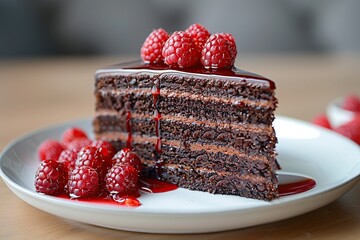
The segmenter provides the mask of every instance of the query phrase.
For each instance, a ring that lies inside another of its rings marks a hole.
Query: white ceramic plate
[[[81,127],[91,134],[91,119],[76,121],[30,133],[14,141],[3,152],[0,159],[0,174],[6,184],[17,196],[36,208],[61,217],[85,223],[116,229],[144,232],[163,233],[198,233],[211,232],[234,229],[266,223],[288,218],[316,209],[333,201],[353,187],[359,181],[360,165],[360,148],[350,141],[334,133],[301,121],[278,116],[275,122],[275,127],[279,141],[277,148],[279,154],[278,159],[284,170],[309,176],[317,181],[316,187],[304,193],[283,197],[270,202],[249,199],[233,196],[213,195],[208,193],[179,189],[170,192],[155,194],[149,194],[143,193],[139,199],[143,205],[137,208],[130,208],[118,206],[80,202],[43,195],[36,193],[33,185],[34,175],[39,163],[37,159],[37,148],[42,141],[49,138],[58,139],[66,128],[73,126]]]

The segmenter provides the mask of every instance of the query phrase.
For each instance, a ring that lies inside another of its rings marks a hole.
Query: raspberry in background
[[[194,24],[193,24],[186,29],[185,32],[189,33],[190,35],[193,39],[199,53],[201,53],[201,51],[203,47],[204,44],[209,37],[210,35],[209,31],[203,26],[197,23],[196,23]]]
[[[334,129],[335,131],[352,140],[355,142],[360,145],[360,115],[357,115],[353,120],[338,127]]]
[[[201,62],[204,67],[208,69],[210,68],[214,69],[223,68],[229,68],[233,66],[235,61],[232,43],[227,39],[229,38],[223,34],[225,33],[215,33],[217,34],[212,34],[209,38],[205,43],[201,53]]]
[[[111,158],[103,156],[101,153],[101,149],[99,149],[93,146],[85,146],[78,152],[77,157],[75,163],[75,167],[88,166],[96,170],[98,174],[99,182],[101,186],[104,181],[105,176],[108,171],[111,167],[111,162],[112,164]]]
[[[133,166],[129,165],[114,165],[109,171],[107,174],[105,179],[106,183],[106,187],[109,193],[113,194],[130,195],[136,195],[137,188],[138,182],[138,172]]]
[[[360,113],[360,97],[354,94],[353,94],[344,98],[344,100],[342,104],[342,108],[346,110],[358,113]]]
[[[112,164],[113,166],[117,164],[118,165],[130,165],[134,167],[138,172],[140,175],[142,168],[142,164],[140,159],[137,155],[137,154],[133,152],[128,148],[125,148],[116,153],[112,159]]]
[[[46,159],[41,162],[36,172],[35,177],[35,183],[34,181],[36,191],[42,193],[49,195],[55,195],[61,193],[65,191],[65,187],[67,183],[68,177],[68,169],[64,164],[60,163],[55,160],[51,159]]]
[[[92,141],[90,139],[84,138],[77,138],[79,139],[75,139],[69,144],[68,144],[67,148],[68,150],[72,150],[76,152],[79,152],[81,148],[85,147],[86,146],[91,145]]]
[[[67,187],[68,187],[69,195],[72,198],[89,197],[97,195],[99,191],[99,179],[96,170],[88,166],[82,166],[80,167],[76,167],[70,174]]]
[[[141,57],[144,63],[158,63],[163,62],[162,50],[164,46],[165,43],[169,37],[169,35],[164,29],[160,28],[159,29],[153,30],[143,43],[141,50]]]
[[[75,164],[75,167],[88,166],[95,169],[99,173],[101,170],[103,163],[103,157],[96,147],[92,146],[85,146],[78,152]]]
[[[113,146],[110,142],[103,140],[94,140],[93,142],[92,140],[91,146],[98,148],[98,151],[105,157],[106,157],[110,159],[113,157],[116,152],[115,148]]]
[[[81,129],[79,128],[77,128],[73,127],[75,128],[70,128],[65,131],[62,135],[62,143],[66,146],[67,146],[73,141],[76,139],[84,138],[87,139],[88,137],[86,133]]]
[[[329,129],[332,129],[331,125],[326,115],[327,114],[319,114],[319,115],[315,117],[312,121],[313,124]]]
[[[58,159],[58,162],[61,163],[65,164],[68,168],[69,169],[71,170],[75,168],[75,164],[77,156],[77,152],[72,150],[66,149],[62,151]]]
[[[199,59],[199,52],[197,51],[195,43],[189,33],[182,31],[175,31],[169,38],[165,43],[162,52],[162,56],[164,57],[164,61],[167,65],[176,66],[181,68],[188,67],[192,66],[198,63]]]
[[[51,159],[59,160],[58,159],[61,153],[64,149],[63,145],[59,142],[55,140],[49,139],[42,142],[39,147],[38,152],[40,160]]]

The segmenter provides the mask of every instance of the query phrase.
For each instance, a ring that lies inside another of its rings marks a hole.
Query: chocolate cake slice
[[[144,173],[175,184],[180,187],[218,194],[227,194],[265,200],[272,200],[278,196],[278,179],[276,173],[277,167],[275,147],[277,140],[273,126],[274,112],[277,105],[274,82],[264,77],[235,68],[230,69],[226,68],[215,71],[197,67],[178,69],[163,64],[145,65],[140,62],[134,62],[97,70],[95,83],[96,111],[94,122],[94,131],[97,138],[103,138],[111,142],[119,149],[126,147],[131,148],[138,154],[144,165]]]

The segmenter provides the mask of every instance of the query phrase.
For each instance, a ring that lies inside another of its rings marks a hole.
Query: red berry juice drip
[[[152,91],[153,100],[153,104],[156,109],[158,105],[158,98],[160,94],[160,90],[159,86],[154,85],[152,88],[151,93]]]
[[[137,198],[129,196],[128,197],[124,197],[117,201],[117,203],[121,205],[122,206],[133,207],[137,207],[141,205],[140,201]]]
[[[316,181],[312,179],[308,178],[301,181],[290,183],[283,184],[279,184],[278,191],[279,191],[279,195],[280,197],[285,196],[292,195],[308,191],[316,186]]]
[[[125,196],[117,196],[119,195],[112,196],[112,200],[114,203],[115,201],[117,205],[129,207],[137,207],[141,205],[140,201],[136,198],[140,195],[139,194],[132,196],[133,195]]]
[[[122,196],[120,195],[109,195],[105,193],[101,194],[97,196],[89,197],[85,198],[71,199],[73,201],[84,202],[88,203],[101,204],[107,204],[126,207],[140,207],[141,203],[138,198],[141,195],[136,191],[127,195]],[[150,178],[142,178],[139,183],[138,190],[149,193],[162,193],[175,190],[179,187],[178,186],[167,182],[156,179]],[[65,194],[61,194],[56,196],[65,199],[70,199],[69,195]]]
[[[160,123],[161,115],[158,110],[155,110],[154,116],[155,126],[156,138],[155,151],[159,154],[161,154],[161,147],[160,130]]]
[[[152,87],[153,105],[155,110],[154,111],[155,132],[156,137],[155,150],[155,170],[157,175],[159,176],[161,172],[161,169],[163,165],[163,163],[160,159],[161,151],[161,139],[160,124],[161,114],[158,109],[160,92],[160,85],[159,80],[155,80],[154,82],[154,86]]]
[[[131,112],[129,111],[127,111],[126,116],[126,126],[128,134],[128,136],[126,144],[127,148],[132,149],[132,136],[131,119]]]
[[[145,192],[154,193],[161,193],[175,190],[179,187],[177,185],[173,184],[167,182],[152,178],[144,178],[140,180],[140,185],[139,189]]]

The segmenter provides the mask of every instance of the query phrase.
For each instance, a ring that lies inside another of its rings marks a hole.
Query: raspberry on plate
[[[107,157],[104,157],[101,153],[100,149],[97,148],[93,146],[85,146],[78,152],[77,157],[75,164],[75,167],[88,166],[93,168],[97,171],[99,179],[99,183],[101,186],[103,182],[106,174],[111,167],[111,158]]]
[[[359,97],[356,95],[348,95],[344,100],[343,105],[342,103],[342,108],[349,111],[360,113],[360,97]]]
[[[96,147],[101,154],[105,157],[112,158],[116,152],[115,148],[113,146],[110,142],[103,140],[95,140],[91,143],[91,147],[92,146]]]
[[[360,114],[353,119],[353,120],[338,127],[334,129],[337,132],[350,139],[360,145]]]
[[[72,150],[76,152],[79,152],[81,148],[85,147],[86,146],[91,145],[92,141],[90,139],[84,138],[79,138],[75,139],[70,143],[67,145],[67,149],[70,150]]]
[[[73,141],[76,139],[83,138],[88,138],[87,134],[81,129],[77,128],[73,127],[75,128],[70,128],[65,131],[62,135],[62,143],[66,146],[67,146]]]
[[[69,177],[68,184],[68,189],[70,197],[73,198],[88,197],[93,196],[98,194],[99,188],[99,181],[98,174],[95,169],[92,168],[88,166],[82,166],[80,167],[76,167],[71,173]]]
[[[151,32],[144,42],[141,49],[141,57],[145,64],[146,63],[158,63],[163,62],[162,50],[165,43],[169,37],[169,35],[164,29],[160,28]]]
[[[136,169],[132,166],[130,165],[114,165],[109,171],[106,175],[105,182],[106,180],[106,187],[108,191],[112,194],[127,194],[132,195],[137,191],[138,179],[138,173]]]
[[[140,158],[133,152],[128,148],[125,148],[116,153],[112,159],[112,164],[113,166],[117,164],[118,165],[130,165],[134,167],[137,171],[138,171],[139,175],[142,169],[142,164]]]
[[[99,170],[101,169],[102,165],[103,156],[99,153],[97,148],[93,146],[85,146],[78,152],[75,164],[76,167],[87,166],[91,167],[98,171]]]
[[[66,149],[62,151],[58,159],[58,162],[61,163],[65,164],[70,170],[74,169],[77,156],[77,152],[73,150]]]
[[[201,54],[201,62],[205,68],[209,69],[210,68],[216,69],[219,68],[223,68],[227,67],[228,68],[233,66],[235,61],[234,51],[234,47],[232,42],[228,40],[230,36],[223,33],[217,33],[211,35],[204,45]]]
[[[41,162],[39,166],[35,175],[35,188],[37,192],[42,193],[49,195],[55,195],[64,192],[65,187],[67,183],[68,176],[68,172],[67,168],[64,164],[60,163],[55,160],[51,159],[46,159]]]
[[[202,49],[205,42],[206,42],[210,35],[209,31],[203,26],[197,23],[195,24],[193,24],[186,29],[185,32],[189,33],[192,38],[193,38],[194,42],[197,47],[199,53],[200,53]]]
[[[328,118],[327,118],[326,114],[321,114],[317,116],[312,120],[313,125],[314,124],[328,129],[332,129],[331,125]]]
[[[181,31],[175,31],[169,38],[165,43],[162,51],[162,55],[164,58],[164,62],[168,65],[176,65],[181,68],[193,66],[198,62],[199,58],[199,54],[197,50],[196,45],[193,39],[188,32]]]
[[[61,144],[61,143],[55,140],[54,140],[49,139],[42,142],[39,147],[38,152],[40,160],[51,159],[59,160],[58,159],[59,157],[64,148]]]

